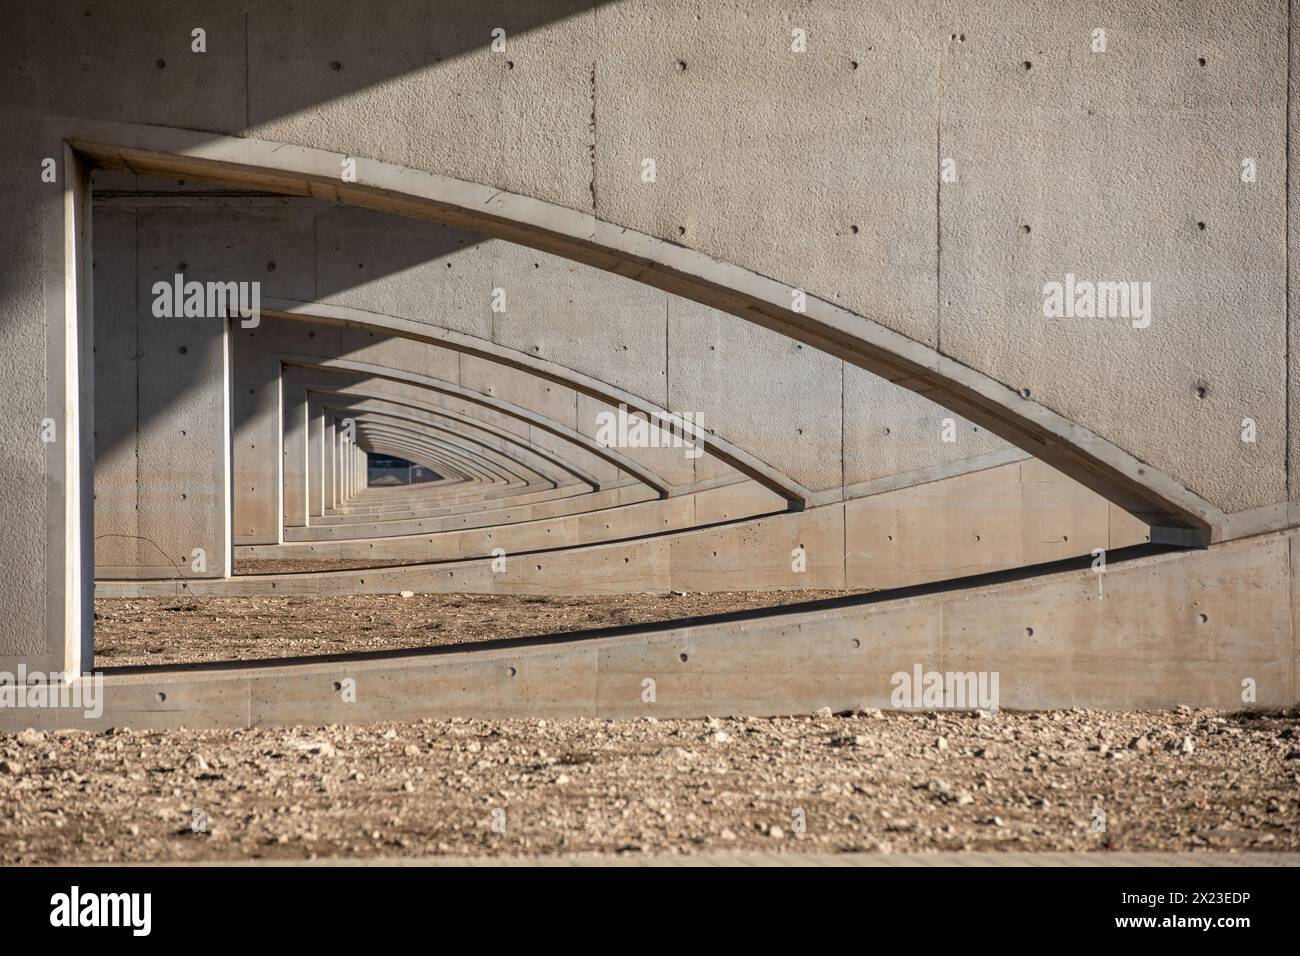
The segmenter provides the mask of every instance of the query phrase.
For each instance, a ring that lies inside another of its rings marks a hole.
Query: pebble
[[[260,853],[282,859],[366,856],[614,854],[626,846],[648,853],[784,850],[799,846],[826,852],[879,849],[900,853],[1002,847],[1069,852],[1099,849],[1088,808],[1104,800],[1113,850],[1300,850],[1300,767],[1298,716],[1198,711],[1002,713],[984,722],[972,714],[891,712],[870,725],[807,717],[689,720],[425,720],[374,725],[123,733],[0,734],[0,864],[183,859],[192,853],[191,806],[221,807],[221,828],[210,827],[204,856],[238,861]],[[804,807],[819,825],[805,834],[784,827],[791,807]],[[494,807],[509,808],[509,831],[489,837],[485,821]],[[1230,802],[1211,798],[1226,787],[1234,793]],[[204,765],[221,773],[192,780]],[[347,760],[307,759],[336,751]],[[992,759],[957,759],[980,751]]]

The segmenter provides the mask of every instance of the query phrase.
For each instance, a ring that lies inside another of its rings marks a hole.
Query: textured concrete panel
[[[908,473],[922,468],[958,462],[1006,450],[1010,447],[1001,439],[915,393],[906,391],[847,363],[844,368],[844,484],[850,486]]]
[[[418,168],[435,168],[466,178],[576,206],[580,202],[591,208],[592,77],[594,31],[589,2],[542,0],[522,5],[506,0],[491,0],[432,16],[427,4],[404,0],[376,9],[338,0],[326,0],[308,9],[268,4],[248,9],[249,76],[248,127],[251,134],[291,142],[312,142],[350,155],[383,157]],[[506,52],[494,53],[490,48],[493,28],[506,30]]]
[[[461,382],[465,387],[538,412],[551,421],[577,431],[577,399],[573,389],[530,376],[519,376],[499,364],[464,354],[461,361]]]
[[[188,281],[242,281],[242,275],[210,271],[207,250],[216,239],[195,229],[169,229],[176,215],[185,220],[185,210],[136,209],[108,210],[100,238],[104,278],[97,301],[96,342],[104,347],[95,362],[107,372],[96,388],[97,404],[105,409],[103,512],[105,523],[95,557],[95,568],[105,576],[222,576],[229,572],[229,546],[226,526],[229,495],[228,412],[228,332],[221,318],[157,317],[153,284],[183,273]]]
[[[672,411],[697,416],[706,432],[718,434],[777,467],[802,484],[817,491],[841,486],[841,361],[728,314],[677,298],[669,304],[669,394]]]
[[[491,338],[490,285],[488,281],[493,253],[482,245],[482,237],[441,226],[389,216],[357,208],[323,206],[316,215],[315,262],[316,286],[308,300],[348,306],[366,311],[405,316],[445,328],[485,338]]]
[[[934,151],[935,60],[943,47],[930,3],[820,4],[795,10],[779,4],[730,2],[711,5],[705,18],[693,3],[624,2],[599,8],[595,15],[599,54],[596,65],[596,211],[599,218],[628,225],[787,282],[932,344],[935,332]],[[807,31],[808,52],[791,52],[791,29]],[[656,183],[642,182],[642,162],[656,161]]]
[[[96,216],[95,307],[95,493],[95,563],[99,566],[133,567],[137,562],[138,506],[138,440],[139,408],[137,398],[139,349],[136,262],[136,210],[129,208],[104,209]]]
[[[529,355],[547,359],[659,404],[664,401],[668,303],[668,295],[639,283],[509,243],[493,244],[492,289],[501,288],[505,295],[505,311],[493,317],[492,341]]]
[[[958,160],[958,180],[941,188],[941,349],[990,373],[1066,416],[1125,446],[1231,512],[1285,498],[1285,4],[1265,2],[1226,9],[1208,4],[1169,4],[1160,11],[1062,11],[1056,4],[1028,4],[990,30],[971,26],[941,63],[945,79],[940,153]],[[1042,286],[1070,274],[1081,280],[1151,282],[1150,327],[1135,329],[1127,318],[1044,318]],[[1091,53],[1089,31],[1105,20],[1108,52]],[[1249,156],[1258,166],[1257,182],[1243,183],[1241,161]],[[1245,416],[1259,423],[1256,442],[1241,441]]]

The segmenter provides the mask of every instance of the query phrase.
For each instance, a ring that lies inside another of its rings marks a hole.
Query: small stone
[[[1135,750],[1141,752],[1148,752],[1151,746],[1149,738],[1145,736],[1139,736],[1132,739],[1129,744],[1129,749]]]
[[[820,719],[829,719],[834,716],[833,712],[829,706],[823,706],[815,711],[815,716]]]
[[[22,773],[22,765],[14,761],[8,760],[2,760],[0,763],[0,773],[16,776]]]
[[[400,598],[410,598],[414,597],[414,592],[409,590],[404,590],[400,592]]]
[[[736,839],[736,835],[730,828],[724,828],[720,834],[721,839],[729,841],[733,841]]]
[[[562,786],[570,783],[570,777],[566,774],[562,773],[556,777],[555,784]]]
[[[948,743],[945,736],[939,736],[936,741],[934,746],[939,750],[943,751],[948,749]]]
[[[336,755],[336,750],[329,741],[321,740],[293,740],[286,745],[291,749],[307,753],[314,756],[332,757]]]
[[[962,792],[957,796],[956,801],[957,805],[962,806],[968,805],[974,802],[974,798],[970,793]]]
[[[1195,743],[1192,737],[1186,735],[1182,740],[1180,749],[1183,754],[1190,754],[1194,752],[1195,748]]]
[[[785,837],[784,830],[778,826],[771,826],[768,832],[768,837],[775,839],[781,839]]]
[[[712,736],[712,738],[715,743],[726,743],[731,739],[729,734],[721,730],[717,730]]]

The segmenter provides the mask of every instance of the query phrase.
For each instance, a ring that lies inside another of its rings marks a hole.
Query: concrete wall
[[[897,707],[895,674],[933,671],[998,677],[998,707],[1023,710],[1083,706],[1107,709],[1197,706],[1236,709],[1284,707],[1297,700],[1297,660],[1292,627],[1298,583],[1295,534],[1276,534],[1189,551],[1137,558],[1096,571],[1087,564],[1032,577],[994,576],[962,588],[917,589],[914,593],[818,603],[760,613],[476,647],[378,658],[203,670],[175,669],[110,675],[105,681],[105,712],[92,722],[79,710],[0,710],[0,726],[136,727],[293,725],[459,716],[485,717],[696,718],[712,714],[775,715]],[[355,694],[338,693],[347,679]]]
[[[548,357],[560,368],[601,378],[612,387],[695,417],[707,430],[827,500],[841,497],[840,485],[859,485],[1003,450],[1006,444],[916,395],[845,363],[736,318],[615,276],[525,248],[440,226],[311,201],[200,195],[176,183],[105,174],[103,210],[166,220],[176,266],[202,276],[256,276],[265,299],[356,307],[480,335],[511,354]],[[285,455],[299,454],[298,444],[276,456],[278,405],[283,405],[289,443],[296,443],[301,396],[286,395],[280,372],[286,356],[341,357],[396,372],[410,372],[519,405],[591,436],[615,405],[462,352],[325,324],[268,318],[255,328],[234,328],[234,523],[239,544],[265,544],[280,541],[282,522],[299,528],[323,513],[325,481],[318,477],[300,493],[306,459],[285,470]],[[711,455],[689,458],[672,449],[623,449],[672,486],[722,477],[732,470]],[[324,466],[326,420],[308,409],[304,454]],[[617,472],[562,444],[551,449],[581,460],[586,473],[611,481]],[[508,309],[496,314],[480,289],[504,288]],[[528,441],[547,446],[553,439],[530,433]],[[146,243],[146,254],[163,255]]]
[[[559,257],[440,225],[321,203],[272,204],[255,199],[199,200],[181,195],[165,206],[183,213],[173,228],[198,231],[211,249],[241,249],[240,258],[207,264],[235,276],[257,276],[266,299],[350,309],[462,333],[472,343],[496,345],[505,359],[542,359],[674,412],[696,415],[706,430],[746,451],[822,500],[834,500],[843,486],[1006,449],[1007,443],[897,385],[731,315]],[[334,355],[436,378],[521,405],[594,436],[600,414],[613,406],[525,374],[504,375],[496,363],[444,348],[424,348],[375,334],[271,321],[236,338],[236,375],[236,457],[257,442],[242,439],[270,409],[265,396],[277,355]],[[659,466],[683,468],[691,461],[660,455]],[[504,292],[505,312],[493,312],[491,291]],[[256,234],[261,254],[250,253],[240,237]],[[943,441],[944,419],[955,422],[956,441]],[[250,514],[237,528],[265,527]],[[676,472],[665,476],[679,484],[689,477]],[[240,486],[266,485],[265,477]],[[263,258],[276,269],[264,273]]]
[[[1213,523],[1221,538],[1289,522],[1288,394],[1295,377],[1287,342],[1287,75],[1300,41],[1283,0],[1230,7],[1204,2],[1092,3],[1066,11],[1045,0],[808,5],[723,5],[702,14],[688,2],[482,4],[450,14],[410,1],[376,11],[338,0],[309,8],[282,3],[179,7],[157,1],[105,10],[57,0],[6,4],[0,80],[11,94],[0,107],[0,167],[11,186],[0,199],[11,247],[0,274],[4,360],[0,399],[19,423],[0,456],[6,536],[0,547],[0,658],[64,655],[64,597],[79,585],[61,571],[77,543],[61,522],[80,491],[72,476],[75,390],[75,306],[92,283],[64,240],[86,226],[72,165],[64,165],[64,118],[153,124],[321,148],[466,180],[577,211],[794,287],[930,350],[940,385],[970,368],[1002,390],[979,398],[1056,428],[1067,449],[1103,444],[1127,455],[1138,490],[1243,520]],[[1155,318],[1144,330],[1119,321],[1043,319],[1041,283],[1066,275],[1152,282]],[[682,368],[682,403],[726,402],[716,371],[670,344],[664,351],[665,387]],[[823,358],[789,356],[768,370],[777,395],[808,398],[827,380]],[[793,461],[827,431],[820,406],[815,421],[792,409],[777,437]],[[812,488],[836,485],[834,462],[803,455]],[[52,447],[30,437],[47,416],[73,429]],[[562,315],[534,344],[556,353],[568,344]],[[190,53],[190,32],[200,19],[210,38],[206,54]],[[808,53],[790,52],[791,28],[807,30]],[[60,164],[56,183],[39,178],[44,156]],[[510,36],[503,54],[487,46],[497,25]],[[941,182],[936,166],[953,158],[957,180]],[[870,479],[871,467],[851,476],[842,464],[839,485]],[[1106,53],[1089,48],[1096,27],[1107,30]],[[657,181],[641,180],[645,158],[657,160]],[[1242,442],[1242,419],[1256,421],[1256,441]],[[1242,160],[1254,160],[1257,179],[1242,181]]]
[[[214,582],[100,582],[95,594],[107,597],[159,596],[183,593],[218,596],[291,594],[444,593],[604,594],[649,592],[820,589],[886,590],[1105,552],[1145,544],[1150,530],[1104,500],[1036,462],[1025,462],[800,512],[778,512],[779,500],[752,482],[602,511],[550,514],[514,509],[492,512],[487,525],[475,516],[447,521],[431,517],[373,523],[364,515],[348,518],[349,524],[311,528],[293,544],[242,550],[244,557],[268,559],[397,560],[416,562],[404,567],[327,571],[311,575],[263,573]],[[506,550],[505,569],[488,557],[496,547]]]
[[[100,577],[224,577],[230,570],[229,332],[226,321],[214,318],[158,318],[153,313],[153,282],[184,264],[200,282],[215,277],[198,263],[188,267],[194,233],[172,229],[167,218],[150,209],[110,208],[99,220],[95,233],[97,282],[95,301],[96,398],[95,567]]]

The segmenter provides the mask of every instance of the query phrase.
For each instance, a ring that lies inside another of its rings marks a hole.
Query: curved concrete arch
[[[464,458],[405,436],[399,437],[399,433],[366,431],[359,436],[358,445],[363,451],[391,455],[404,458],[434,470],[441,469],[450,476],[457,478],[459,484],[489,485],[509,483],[515,479],[493,474],[471,464]]]
[[[309,357],[278,355],[276,360],[281,370],[282,393],[285,397],[294,396],[294,400],[281,404],[296,411],[292,417],[298,438],[291,443],[287,426],[282,431],[280,442],[288,456],[306,455],[303,466],[311,456],[309,439],[304,436],[313,429],[302,429],[298,411],[310,411],[307,392],[317,383],[298,375],[290,387],[286,384],[290,371],[322,373],[348,373],[356,377],[380,378],[415,387],[444,392],[517,420],[578,446],[653,489],[658,496],[669,497],[684,490],[675,488],[617,449],[601,447],[592,439],[551,420],[541,413],[449,383],[381,366],[316,356]],[[285,528],[301,528],[320,520],[320,515],[308,517],[307,499],[294,484],[313,489],[316,485],[302,468],[285,471],[284,516],[280,519]],[[316,450],[324,455],[322,442]]]
[[[543,474],[551,480],[557,480],[554,475],[548,475],[537,468],[526,464],[520,456],[526,453],[530,453],[556,470],[572,476],[592,486],[593,490],[599,490],[600,480],[579,466],[562,461],[555,456],[543,456],[526,447],[520,441],[509,442],[501,435],[495,436],[513,449],[509,452],[496,448],[464,431],[406,414],[380,409],[369,409],[359,405],[350,405],[340,411],[347,413],[353,412],[364,415],[370,412],[392,418],[417,423],[442,436],[455,436],[466,444],[486,449],[524,465],[537,474]],[[439,415],[432,409],[421,409],[408,402],[390,402],[386,399],[373,397],[363,400],[367,403],[382,403],[420,412],[434,419],[449,421],[445,416]],[[339,396],[340,400],[351,396]]]
[[[377,419],[365,419],[365,427],[357,418],[358,426],[361,435],[373,445],[387,437],[400,442],[407,448],[420,451],[422,455],[442,462],[459,461],[467,472],[467,476],[481,482],[511,482],[544,483],[554,486],[554,480],[529,469],[518,473],[510,466],[462,447],[451,441],[422,434],[417,429],[402,427],[383,427]],[[437,470],[437,465],[417,461],[416,463]],[[385,450],[376,447],[377,452]]]
[[[388,163],[314,148],[163,127],[101,122],[73,122],[63,134],[75,154],[90,163],[135,173],[177,176],[320,198],[449,224],[521,244],[600,268],[730,313],[816,347],[941,404],[1038,457],[1152,524],[1155,537],[1187,543],[1222,540],[1286,520],[1285,507],[1231,521],[1221,509],[1120,447],[985,374],[877,322],[809,295],[801,312],[792,307],[794,287],[692,250],[541,200]],[[370,322],[402,336],[442,342],[444,337],[409,320],[398,325]],[[355,181],[341,182],[337,172],[348,159],[355,168]]]
[[[358,447],[366,452],[406,459],[431,470],[447,472],[448,481],[440,488],[445,493],[458,492],[467,487],[490,487],[500,482],[472,474],[461,474],[450,458],[433,453],[426,447],[418,443],[380,436],[376,438],[367,436],[365,440],[358,442]]]
[[[498,479],[497,473],[487,468],[472,455],[454,452],[448,447],[440,447],[435,443],[419,441],[410,443],[410,449],[419,449],[421,457],[431,459],[419,463],[436,470],[440,467],[466,480],[482,481]],[[329,480],[329,465],[325,459],[328,453],[322,448],[322,460],[314,466],[310,460],[307,464],[308,479],[313,485],[319,482],[323,484]],[[322,417],[328,420],[333,418],[332,412],[327,408],[322,408]],[[316,466],[320,468],[321,474],[314,474]]]
[[[369,421],[364,428],[358,421],[359,435],[358,444],[365,450],[396,453],[390,449],[378,447],[383,442],[393,445],[399,444],[405,449],[413,453],[418,451],[422,456],[441,463],[457,463],[466,479],[479,484],[499,484],[549,482],[539,476],[515,472],[504,464],[492,462],[446,443],[437,443],[420,434],[417,430],[401,426],[386,426]],[[429,463],[426,467],[437,468],[436,464]]]
[[[535,445],[518,435],[484,421],[412,399],[375,391],[365,387],[363,376],[348,376],[358,381],[342,390],[335,384],[307,383],[304,387],[314,393],[326,397],[347,407],[349,417],[352,412],[374,411],[406,418],[443,436],[444,440],[455,436],[456,441],[493,450],[497,454],[514,461],[558,485],[577,480],[596,491],[599,487],[619,485],[625,478],[603,479],[591,472],[585,465],[572,462],[557,452]],[[408,414],[393,413],[392,408],[405,409]],[[382,406],[378,409],[366,407],[366,403]],[[421,420],[420,415],[426,416],[433,421]]]
[[[396,414],[392,411],[385,411],[385,406],[409,407],[409,403],[388,402],[384,395],[369,393],[362,389],[346,395],[337,392],[334,385],[315,384],[307,383],[302,388],[335,418],[352,418],[365,412],[393,416],[432,430],[443,445],[457,447],[472,459],[482,457],[475,448],[488,450],[498,457],[509,460],[544,479],[559,483],[561,474],[591,484],[594,480],[580,470],[573,470],[557,458],[540,454],[518,442],[507,442],[498,435],[498,440],[516,450],[510,451],[493,445],[452,428],[438,427],[413,416]],[[361,408],[353,404],[359,401],[382,407]],[[529,454],[535,459],[532,465],[528,461]],[[544,468],[551,468],[555,473],[547,473]],[[433,416],[433,410],[422,410]],[[537,462],[542,463],[542,468],[537,467]]]
[[[568,472],[583,482],[599,487],[601,482],[584,467],[568,461],[549,449],[533,446],[517,435],[506,430],[441,407],[381,393],[363,395],[344,388],[331,393],[341,399],[361,399],[369,401],[382,401],[387,404],[424,413],[447,423],[447,428],[452,429],[460,427],[483,433],[501,442],[519,449],[521,453],[529,453],[561,470]]]
[[[427,455],[436,455],[447,460],[460,462],[470,476],[480,481],[504,482],[515,481],[543,481],[550,483],[551,479],[503,456],[494,458],[465,447],[453,441],[427,434],[415,423],[408,423],[397,420],[386,421],[378,415],[355,418],[363,446],[365,439],[374,440],[385,436],[400,440],[409,447],[422,449]]]
[[[574,444],[579,445],[667,497],[680,493],[659,477],[615,448],[602,446],[593,439],[537,413],[501,399],[417,373],[401,371],[347,359],[329,359],[313,356],[287,356],[282,359],[282,364],[301,368],[352,371],[372,377],[418,386],[453,396],[518,419]]]
[[[839,491],[815,492],[747,450],[644,397],[546,359],[525,354],[481,338],[400,317],[348,307],[268,298],[262,314],[270,317],[363,329],[374,328],[395,336],[438,346],[488,361],[559,384],[612,406],[625,405],[630,410],[654,421],[661,420],[689,438],[706,443],[710,453],[731,467],[784,497],[796,509],[838,500]],[[476,401],[485,393],[468,390],[458,397]]]
[[[423,413],[447,424],[441,429],[453,433],[459,428],[469,429],[476,433],[480,432],[504,444],[516,449],[514,456],[529,455],[596,488],[600,487],[600,480],[583,467],[567,461],[547,449],[531,446],[519,436],[485,422],[478,422],[468,417],[435,406],[375,393],[364,394],[343,389],[327,393],[339,400],[360,400],[366,402],[378,402]]]
[[[360,433],[372,442],[387,439],[401,442],[410,449],[419,449],[428,455],[460,462],[469,474],[481,482],[504,483],[518,482],[554,484],[553,480],[513,462],[509,464],[461,447],[449,441],[443,441],[421,433],[418,428],[400,424],[385,423],[377,417],[357,419]]]
[[[366,453],[374,453],[404,459],[414,464],[439,473],[443,476],[443,480],[437,483],[445,488],[461,486],[468,480],[445,461],[440,460],[436,461],[425,449],[418,446],[385,447],[383,443],[371,441],[365,442],[358,441],[356,446]],[[327,510],[327,514],[334,513]]]

